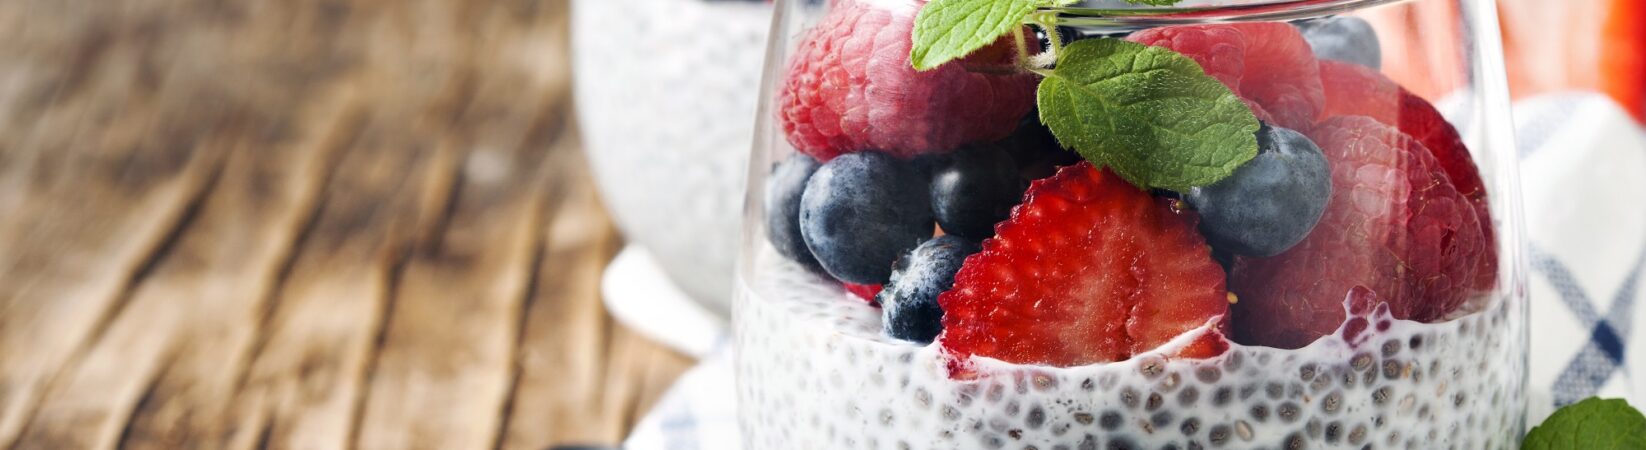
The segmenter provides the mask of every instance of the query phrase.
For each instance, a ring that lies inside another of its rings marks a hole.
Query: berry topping
[[[1377,330],[1386,330],[1389,326],[1388,320],[1390,316],[1389,305],[1380,301],[1375,294],[1365,287],[1357,286],[1345,295],[1343,302],[1343,307],[1348,317],[1338,331],[1339,336],[1352,347],[1358,348],[1370,341]]]
[[[869,1],[843,0],[832,2],[830,10],[799,44],[778,93],[779,121],[790,142],[797,150],[825,161],[844,153],[873,149],[905,158],[927,153],[950,151],[966,143],[994,141],[1006,137],[1016,128],[1018,120],[1033,106],[1036,77],[1016,69],[1017,50],[1008,36],[964,58],[924,71],[917,71],[910,65],[911,32],[917,11],[924,2],[912,0]],[[1038,51],[1038,42],[1025,38],[1030,49]]]
[[[1349,116],[1330,119],[1316,127],[1310,134],[1331,163],[1333,192],[1323,217],[1308,237],[1284,253],[1270,258],[1240,258],[1232,271],[1229,288],[1239,296],[1234,319],[1235,339],[1242,343],[1295,349],[1334,331],[1344,322],[1343,300],[1352,289],[1363,286],[1390,305],[1394,317],[1427,322],[1446,318],[1472,295],[1478,260],[1489,250],[1473,205],[1455,188],[1430,152],[1413,138],[1370,118]]]
[[[1457,130],[1426,100],[1406,90],[1376,71],[1357,65],[1333,61],[1321,61],[1321,76],[1326,95],[1326,116],[1357,115],[1370,117],[1386,125],[1393,126],[1422,144],[1440,165],[1456,190],[1472,203],[1480,220],[1487,249],[1481,256],[1475,287],[1488,290],[1495,284],[1497,273],[1495,235],[1483,180]]]
[[[1371,117],[1385,124],[1392,125],[1398,123],[1399,109],[1399,100],[1403,94],[1403,88],[1371,68],[1344,62],[1324,60],[1319,62],[1319,69],[1325,101],[1322,118],[1350,115],[1358,115]]]
[[[863,284],[843,283],[843,286],[846,291],[856,297],[865,301],[872,306],[880,307],[880,304],[876,298],[883,289],[883,285],[877,284]]]
[[[1306,237],[1323,214],[1332,190],[1331,173],[1325,157],[1319,147],[1300,133],[1287,129],[1265,125],[1257,134],[1260,152],[1256,158],[1238,168],[1232,176],[1210,186],[1190,190],[1184,197],[1199,210],[1201,221],[1199,228],[1213,247],[1236,254],[1255,256],[1271,256],[1281,253]]]
[[[1375,69],[1381,66],[1381,50],[1377,35],[1371,24],[1363,19],[1351,16],[1336,16],[1328,18],[1301,22],[1296,24],[1311,47],[1316,57],[1322,60],[1333,60],[1351,63]]]
[[[1020,177],[1016,165],[1010,156],[994,146],[982,145],[959,151],[938,166],[934,172],[931,183],[931,202],[936,220],[946,233],[981,240],[992,235],[995,224],[1006,219],[1012,207],[1020,202],[1026,185]]]
[[[1484,183],[1459,133],[1431,103],[1403,89],[1400,99],[1399,120],[1397,126],[1401,131],[1422,143],[1438,161],[1460,193],[1484,205],[1485,194]]]
[[[1357,65],[1333,61],[1320,62],[1322,83],[1326,96],[1326,117],[1357,115],[1370,117],[1386,125],[1395,126],[1402,132],[1418,140],[1441,162],[1448,175],[1461,192],[1468,196],[1484,198],[1483,184],[1476,168],[1458,132],[1429,102],[1411,93],[1374,70]]]
[[[1316,60],[1308,43],[1293,26],[1275,22],[1173,26],[1148,29],[1133,34],[1127,39],[1140,43],[1168,48],[1194,59],[1209,74],[1221,81],[1237,94],[1260,107],[1255,109],[1271,116],[1278,125],[1294,129],[1307,129],[1320,114],[1324,102]]]
[[[1110,172],[1082,163],[1062,168],[1056,176],[1034,182],[1009,220],[997,227],[997,236],[983,242],[981,252],[967,259],[955,279],[954,288],[938,297],[944,311],[942,344],[962,361],[973,354],[1020,364],[1072,366],[1124,360],[1155,349],[1191,331],[1220,323],[1229,311],[1223,270],[1214,262],[1190,212],[1177,210]],[[1211,357],[1227,349],[1221,331],[1214,330],[1193,339],[1175,354],[1186,357]]]
[[[801,200],[799,220],[802,236],[808,248],[830,275],[844,282],[862,284],[880,284],[888,281],[892,265],[896,259],[931,236],[933,225],[926,175],[911,163],[877,152],[860,152],[843,155],[824,164],[810,179]]]
[[[1452,182],[1457,191],[1467,199],[1475,210],[1485,248],[1480,254],[1475,268],[1477,273],[1473,285],[1474,289],[1489,290],[1494,288],[1497,280],[1497,255],[1495,231],[1484,183],[1468,149],[1454,127],[1427,101],[1409,92],[1402,91],[1399,129],[1422,143],[1431,153]]]
[[[1434,155],[1461,193],[1471,197],[1484,197],[1483,183],[1465,145],[1456,129],[1427,101],[1404,89],[1378,72],[1361,66],[1333,61],[1320,62],[1322,83],[1326,93],[1326,117],[1357,115],[1370,117],[1386,125],[1395,126],[1402,132],[1417,140]]]
[[[778,164],[767,180],[764,203],[768,239],[779,254],[810,269],[821,271],[821,267],[806,245],[802,236],[799,219],[802,198],[807,182],[820,166],[816,160],[807,156],[797,154]]]
[[[883,309],[885,333],[894,338],[920,343],[930,343],[942,330],[943,311],[938,302],[939,295],[953,287],[955,275],[967,257],[981,249],[977,243],[958,236],[946,235],[931,239],[915,249],[896,263],[887,289],[882,290],[877,298]]]
[[[1010,155],[1018,167],[1019,175],[1026,180],[1034,180],[1054,175],[1058,167],[1076,163],[1083,160],[1080,155],[1061,146],[1052,133],[1039,119],[1037,110],[1021,119],[1019,127],[1010,137],[996,143]]]

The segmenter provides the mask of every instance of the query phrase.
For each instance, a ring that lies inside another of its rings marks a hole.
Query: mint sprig
[[[1161,47],[1153,47],[1117,39],[1082,40],[1065,47],[1056,68],[1041,83],[1037,94],[1041,119],[1061,142],[1094,163],[1109,166],[1120,176],[1141,187],[1179,190],[1208,185],[1229,176],[1237,167],[1256,156],[1258,121],[1243,101],[1191,59]]]
[[[911,62],[916,70],[928,70],[957,58],[962,57],[995,41],[1016,27],[1020,27],[1027,15],[1045,4],[1045,0],[934,0],[922,8],[917,16],[912,34]]]
[[[1023,60],[1024,69],[1044,76],[1036,95],[1041,119],[1062,145],[1072,149],[1094,164],[1107,167],[1136,186],[1180,190],[1209,185],[1227,177],[1257,154],[1256,132],[1260,125],[1249,107],[1222,83],[1207,74],[1195,61],[1165,48],[1151,47],[1119,39],[1087,39],[1063,47],[1055,38],[1044,56]],[[1033,13],[1040,8],[1070,5],[1077,0],[934,0],[923,7],[915,21],[910,59],[917,71],[930,69],[964,56],[995,41],[1029,22],[1050,34],[1055,33],[1056,15]],[[1133,3],[1174,4],[1179,0],[1126,0]]]
[[[1560,409],[1538,426],[1533,428],[1527,435],[1522,448],[1528,450],[1590,449],[1598,450],[1646,448],[1646,417],[1622,399],[1608,399],[1590,398]]]

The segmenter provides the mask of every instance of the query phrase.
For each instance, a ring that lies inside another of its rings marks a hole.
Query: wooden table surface
[[[539,449],[564,442],[614,443],[689,361],[614,324],[598,302],[598,273],[620,244],[591,187],[573,130],[565,0],[10,0],[0,3],[0,449],[189,448]]]

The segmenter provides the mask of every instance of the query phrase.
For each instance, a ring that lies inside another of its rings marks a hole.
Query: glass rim
[[[1121,0],[1096,0],[1079,5],[1049,10],[1058,15],[1060,24],[1106,26],[1151,26],[1216,22],[1272,21],[1303,19],[1353,11],[1385,4],[1404,2],[1412,0],[1216,0],[1188,1],[1181,4],[1166,6],[1127,3]]]

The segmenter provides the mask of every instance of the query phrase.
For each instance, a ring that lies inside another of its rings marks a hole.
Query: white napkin
[[[1646,269],[1646,154],[1646,136],[1615,103],[1598,95],[1568,95],[1539,97],[1516,104],[1516,110],[1528,244],[1530,312],[1529,424],[1538,423],[1557,407],[1591,396],[1627,398],[1638,407],[1646,394],[1646,333],[1632,333],[1632,325],[1646,310],[1634,307],[1644,296],[1639,282]]]
[[[1588,94],[1547,95],[1515,104],[1529,250],[1531,315],[1528,424],[1540,423],[1555,408],[1593,395],[1627,398],[1638,407],[1646,390],[1646,333],[1632,333],[1632,325],[1646,310],[1633,307],[1646,293],[1639,285],[1646,268],[1646,156],[1646,134],[1619,108],[1603,96]],[[682,378],[639,423],[623,447],[630,450],[741,449],[735,407],[736,399],[729,347],[721,346]],[[666,320],[649,323],[629,323],[666,342],[671,335],[699,336]],[[647,298],[631,298],[623,301],[645,302]],[[630,279],[620,284],[649,282]],[[700,343],[700,337],[682,337]]]

